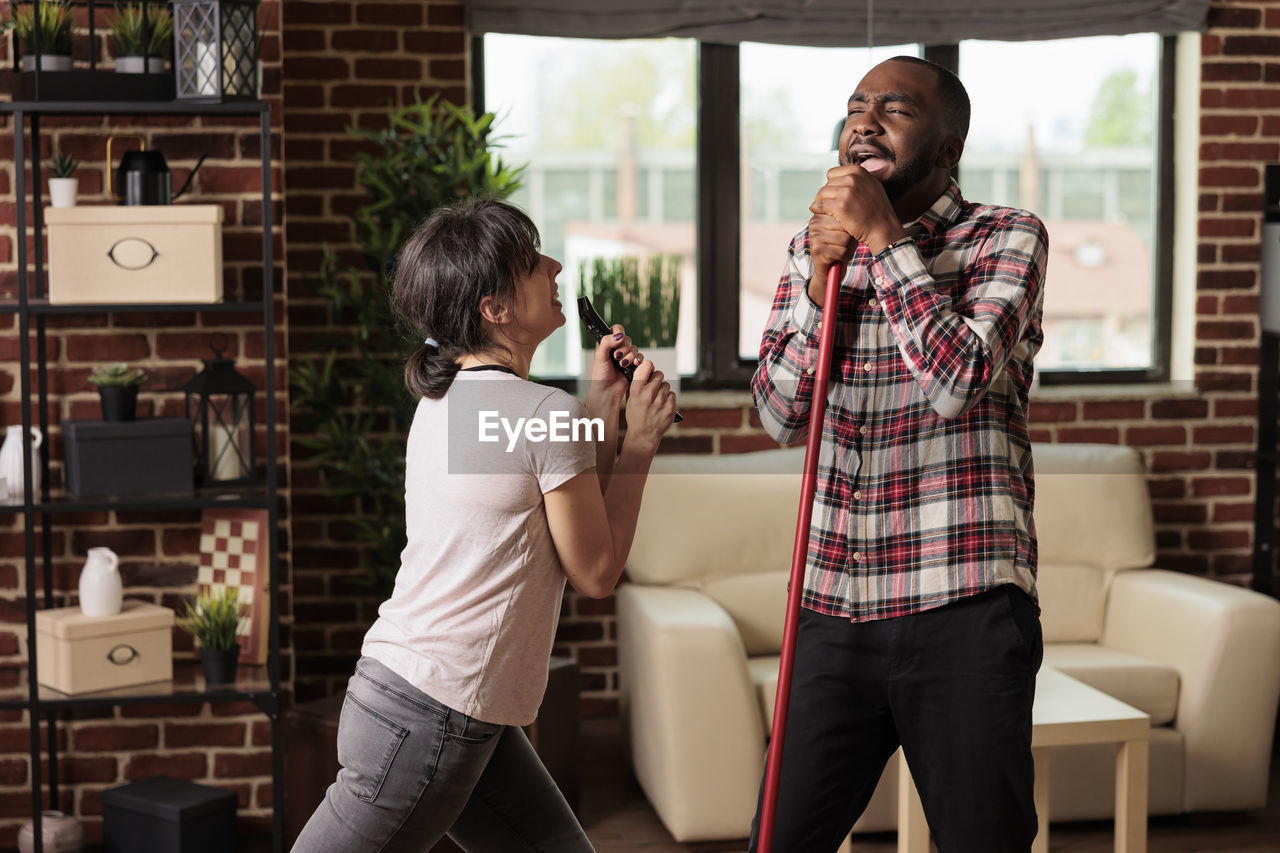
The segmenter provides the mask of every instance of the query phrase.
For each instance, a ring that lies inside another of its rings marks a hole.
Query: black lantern
[[[203,360],[204,369],[183,387],[186,394],[186,416],[193,424],[197,458],[196,483],[203,486],[239,486],[255,482],[254,419],[254,385],[234,368],[235,361],[221,357],[226,348],[226,336],[214,335],[210,344],[216,358]]]
[[[258,0],[173,0],[174,34],[174,65],[177,100],[212,103],[258,99],[258,68],[259,48],[256,23]]]

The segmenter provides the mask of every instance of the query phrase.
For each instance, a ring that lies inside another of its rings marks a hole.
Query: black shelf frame
[[[35,678],[27,678],[26,700],[0,700],[0,707],[28,710],[34,853],[43,853],[41,818],[44,784],[41,758],[40,725],[42,714],[47,724],[48,784],[50,804],[58,804],[57,711],[77,707],[108,707],[128,704],[251,701],[270,719],[272,762],[272,850],[283,853],[283,758],[280,730],[281,677],[279,631],[275,360],[270,105],[262,101],[209,104],[178,102],[8,102],[0,103],[0,114],[11,114],[14,146],[18,284],[16,304],[4,303],[0,313],[17,315],[19,328],[21,417],[23,432],[24,497],[21,504],[0,505],[0,512],[23,513],[28,672],[37,672],[36,614],[38,576],[43,590],[43,609],[54,607],[52,525],[56,514],[99,510],[182,509],[225,507],[264,507],[268,513],[268,657],[264,677],[223,689],[194,682],[187,688],[174,684],[165,689],[144,685],[135,693],[130,689],[71,696],[40,687]],[[49,305],[43,263],[44,234],[41,192],[40,119],[44,116],[95,115],[257,116],[260,136],[262,215],[262,300],[249,302],[210,304]],[[265,483],[257,489],[201,490],[189,494],[76,498],[49,494],[49,443],[40,446],[41,495],[32,492],[32,410],[34,402],[42,432],[48,431],[48,388],[46,346],[46,318],[59,314],[260,311],[264,331],[265,393]],[[26,200],[32,201],[33,258],[28,259]],[[33,319],[35,343],[36,393],[33,401],[31,384]],[[29,164],[33,187],[25,186]],[[39,520],[40,545],[35,540]]]

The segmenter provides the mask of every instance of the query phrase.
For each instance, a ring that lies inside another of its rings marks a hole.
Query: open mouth
[[[891,162],[887,155],[877,150],[869,149],[851,152],[850,160],[860,166],[865,170],[873,174],[889,167]]]

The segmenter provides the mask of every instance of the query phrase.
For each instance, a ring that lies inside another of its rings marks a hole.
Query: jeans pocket
[[[445,737],[450,740],[468,744],[482,744],[491,741],[503,730],[504,726],[481,721],[458,712],[452,712],[449,716]]]
[[[1032,670],[1038,671],[1043,652],[1040,621],[1034,604],[1024,591],[1010,584],[1005,591],[1005,597],[1009,621],[1017,636],[1018,644]]]
[[[410,730],[370,708],[349,690],[340,716],[337,740],[339,762],[343,768],[339,775],[340,780],[347,789],[360,800],[371,803],[375,801],[390,770],[395,757]]]

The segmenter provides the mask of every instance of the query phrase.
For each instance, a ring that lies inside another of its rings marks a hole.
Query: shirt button
[[[876,276],[874,280],[877,285],[884,285],[885,282],[883,276]]]
[[[806,369],[805,373],[808,375],[814,375],[815,371],[815,368],[811,367]]]
[[[877,306],[877,300],[873,298],[868,301],[868,303],[869,307],[874,308]]]
[[[853,494],[853,498],[856,500],[860,500],[862,496],[862,494],[859,489],[859,491],[855,491]]]
[[[868,428],[864,426],[860,426],[862,427],[859,427],[859,433],[862,435],[866,435],[868,431]]]
[[[870,361],[864,364],[864,372],[871,372],[873,369],[873,365]]]
[[[861,552],[855,551],[852,555],[852,559],[856,562],[861,561],[862,557]]]

